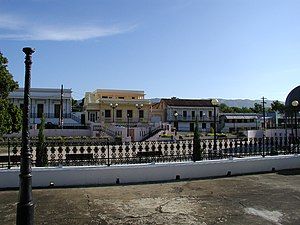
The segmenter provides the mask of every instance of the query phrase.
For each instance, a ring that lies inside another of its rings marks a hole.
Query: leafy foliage
[[[249,108],[245,107],[240,108],[238,107],[230,107],[223,103],[221,104],[220,104],[219,108],[221,112],[226,113],[250,113],[254,112]]]
[[[263,105],[258,103],[254,103],[254,108],[249,108],[255,113],[263,113]]]
[[[13,80],[13,76],[12,76],[7,68],[8,60],[4,57],[2,53],[0,51],[0,137],[8,133],[17,132],[21,130],[22,113],[21,109],[9,102],[8,97],[10,93],[18,88],[18,84],[17,82]]]
[[[271,104],[271,108],[270,110],[274,112],[278,112],[282,114],[284,113],[286,109],[285,105],[277,100],[275,102],[274,100]]]
[[[44,114],[41,119],[41,122],[39,128],[38,141],[36,151],[36,166],[41,167],[47,166],[48,162],[47,150],[45,140],[44,130],[45,126],[45,119]]]
[[[193,161],[195,161],[202,160],[203,158],[203,153],[201,149],[200,142],[200,135],[199,131],[198,120],[196,120],[195,128],[194,132],[193,145]]]
[[[81,102],[72,98],[72,111],[75,112],[82,112],[83,110],[83,101],[81,101]]]
[[[230,107],[223,103],[221,104],[220,104],[219,108],[222,113],[263,113],[263,108],[262,104],[256,103],[254,103],[254,107],[249,108],[245,107],[240,108],[238,107]],[[266,109],[266,111],[273,112],[278,111],[276,112],[283,113],[284,113],[286,109],[285,108],[284,104],[283,104],[277,100],[272,102],[271,104],[271,108]]]

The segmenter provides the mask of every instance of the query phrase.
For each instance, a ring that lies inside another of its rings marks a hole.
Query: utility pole
[[[264,97],[262,97],[263,102],[262,100],[263,112],[263,119],[264,123],[263,127],[264,131],[266,129],[266,125],[265,110],[265,105],[266,101],[265,103],[266,98]]]
[[[62,130],[63,128],[63,85],[61,85],[61,89],[60,102],[60,124]]]

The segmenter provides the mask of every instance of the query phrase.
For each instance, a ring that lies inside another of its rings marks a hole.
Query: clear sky
[[[32,87],[50,87],[59,88],[61,84],[72,89],[74,98],[82,98],[85,92],[97,89],[123,89],[144,90],[147,98],[161,97],[198,98],[237,98],[258,99],[264,96],[268,99],[284,100],[291,89],[299,85],[300,71],[300,0],[294,0],[18,0],[0,0],[0,50],[9,60],[9,70],[22,87],[24,78],[24,55],[21,49],[26,46],[36,47],[36,52],[33,56]]]

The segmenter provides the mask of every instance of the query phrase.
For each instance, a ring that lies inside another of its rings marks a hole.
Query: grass
[[[173,134],[163,134],[159,136],[162,138],[172,138],[173,136]]]

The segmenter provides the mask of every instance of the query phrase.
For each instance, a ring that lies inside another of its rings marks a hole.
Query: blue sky
[[[82,98],[85,92],[97,89],[123,89],[144,90],[147,98],[162,97],[199,98],[237,98],[258,99],[264,96],[268,99],[284,100],[291,89],[299,85],[300,65],[300,0],[294,0],[92,0],[0,0],[0,50],[9,60],[9,69],[22,87],[24,78],[24,55],[21,50],[25,46],[35,47],[37,52],[33,54],[32,87],[52,87],[59,88],[61,84],[72,89],[74,98]]]

